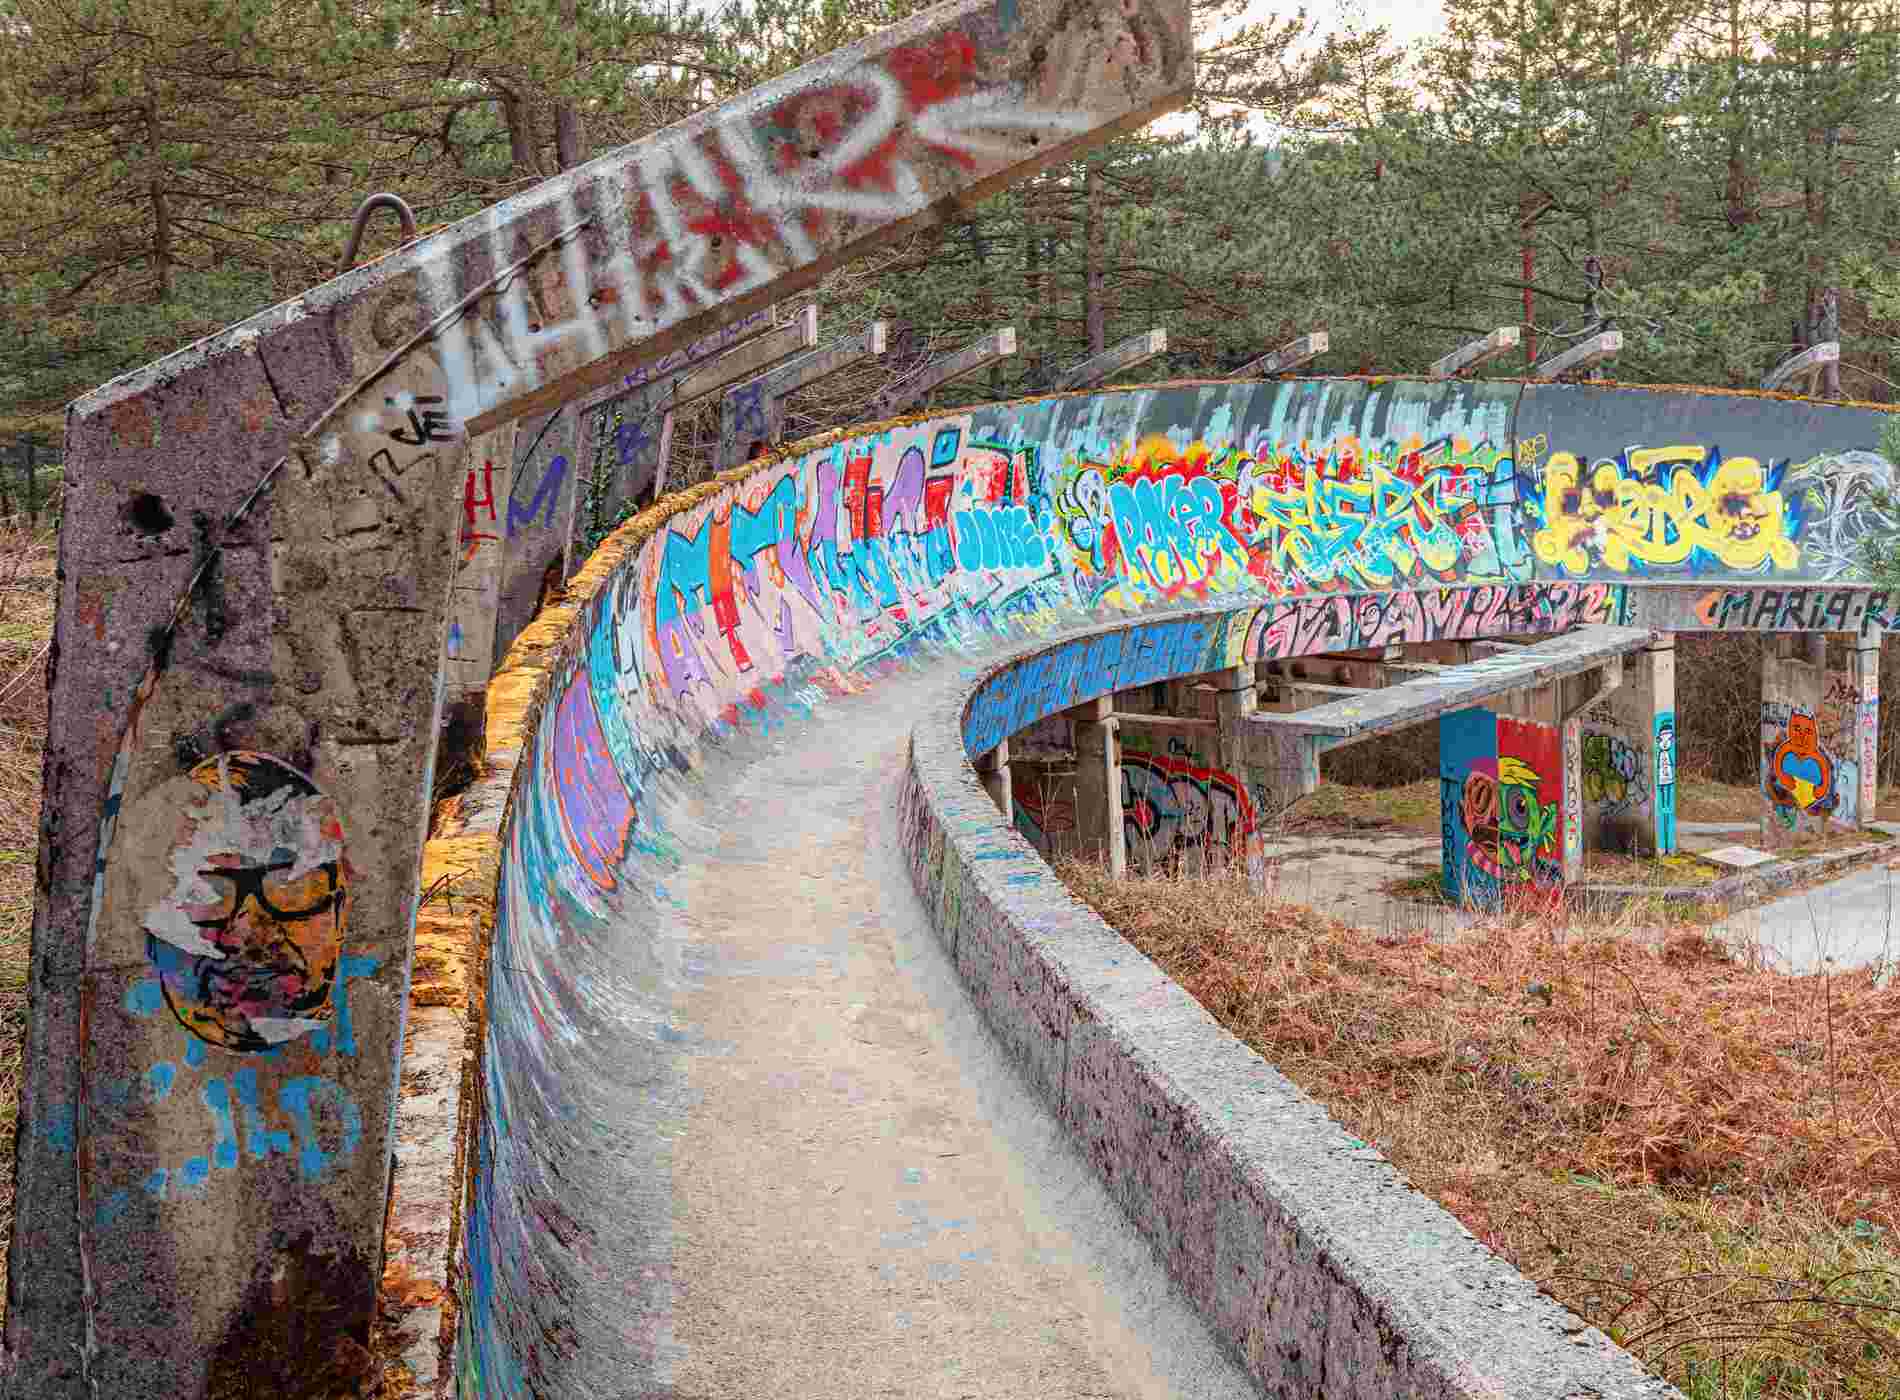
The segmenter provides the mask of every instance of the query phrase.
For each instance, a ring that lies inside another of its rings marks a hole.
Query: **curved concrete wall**
[[[1202,1038],[1212,1025],[1146,965],[1140,995],[1090,988],[1074,959],[1098,957],[1106,929],[1073,906],[1042,927],[1038,867],[977,798],[959,757],[1087,695],[1247,659],[1420,639],[1552,630],[1574,620],[1640,620],[1673,627],[1778,625],[1722,598],[1773,588],[1781,622],[1844,597],[1835,629],[1884,623],[1884,596],[1811,586],[1848,578],[1855,537],[1878,522],[1869,488],[1886,480],[1876,411],[1795,401],[1627,389],[1353,380],[1163,386],[1001,405],[804,444],[782,459],[673,498],[625,527],[588,563],[567,603],[525,633],[496,681],[520,716],[490,732],[491,754],[513,778],[500,844],[465,1225],[465,1298],[457,1360],[464,1395],[564,1394],[664,1356],[670,1340],[640,1320],[665,1316],[666,1241],[641,1237],[608,1179],[666,1190],[666,1144],[618,1137],[614,1108],[630,1097],[685,1104],[664,983],[692,914],[668,888],[672,871],[712,851],[720,816],[710,777],[762,745],[850,741],[823,728],[826,698],[865,688],[896,667],[943,666],[946,698],[917,731],[908,839],[934,913],[993,1023],[1078,1132],[1088,1103],[1105,1115],[1088,1144],[1189,1292],[1256,1375],[1314,1394],[1327,1365],[1387,1357],[1364,1375],[1438,1394],[1482,1394],[1489,1374],[1514,1394],[1558,1394],[1584,1373],[1603,1393],[1636,1394],[1639,1373],[1613,1349],[1563,1348],[1564,1363],[1489,1371],[1496,1336],[1558,1344],[1562,1319],[1427,1203],[1407,1197],[1436,1278],[1482,1277],[1531,1332],[1449,1333],[1359,1269],[1374,1219],[1331,1215],[1314,1165],[1231,1149],[1226,1133],[1259,1145],[1260,1121],[1210,1127],[1205,1086],[1184,1090],[1167,1036],[1138,1025],[1158,1005]],[[1214,1180],[1157,1174],[1144,1163],[1164,1122],[1235,1192],[1196,1206]],[[1325,1115],[1272,1075],[1272,1112],[1301,1123],[1293,1139],[1324,1145]],[[1297,1357],[1265,1336],[1256,1305],[1270,1295],[1301,1313]],[[1115,628],[1048,661],[1002,663],[1032,638]],[[1408,1194],[1382,1165],[1362,1172],[1387,1202]],[[968,874],[987,841],[1010,859]],[[1046,1067],[1060,1046],[1067,1079]]]

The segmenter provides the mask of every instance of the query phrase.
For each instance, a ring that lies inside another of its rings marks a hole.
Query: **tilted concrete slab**
[[[927,364],[884,392],[876,402],[873,417],[880,418],[895,416],[917,405],[934,390],[957,379],[980,371],[1002,359],[1017,354],[1017,341],[1014,327],[1004,326],[956,352]]]
[[[720,404],[717,464],[723,470],[744,461],[753,443],[776,445],[782,437],[786,400],[793,394],[864,361],[885,354],[889,323],[874,320],[859,332],[799,356],[729,389]]]
[[[1171,0],[1057,6],[1042,0],[955,0],[513,198],[85,396],[69,410],[59,603],[33,956],[32,1057],[23,1103],[5,1357],[11,1383],[33,1396],[160,1393],[190,1400],[242,1386],[291,1390],[360,1354],[374,1308],[419,879],[469,462],[514,463],[474,445],[805,287],[830,269],[1180,104],[1193,84],[1187,5]]]
[[[1128,338],[1075,366],[1061,378],[1060,387],[1071,391],[1100,385],[1114,375],[1135,367],[1165,352],[1167,347],[1167,335],[1164,328],[1156,328]]]
[[[1537,687],[1597,668],[1655,642],[1657,633],[1617,625],[1584,626],[1569,634],[1386,687],[1364,690],[1360,695],[1295,713],[1254,712],[1244,722],[1281,733],[1344,739],[1410,726],[1504,693]]]

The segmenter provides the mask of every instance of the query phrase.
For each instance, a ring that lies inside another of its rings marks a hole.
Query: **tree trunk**
[[[1101,184],[1097,167],[1091,162],[1086,168],[1085,180],[1086,258],[1085,321],[1090,356],[1102,353],[1107,345],[1102,246],[1103,231]]]
[[[585,162],[588,156],[584,121],[578,108],[570,102],[559,102],[555,109],[555,132],[557,163],[561,170],[571,169]],[[578,0],[563,0],[561,8],[562,23],[572,30],[576,24]]]
[[[163,179],[161,139],[155,97],[148,91],[145,110],[149,170],[147,188],[153,216],[152,250],[156,280],[152,303],[161,304],[169,299],[175,260],[169,207]]]
[[[1040,313],[1042,305],[1042,233],[1036,215],[1034,186],[1024,186],[1023,199],[1024,203],[1025,269],[1024,275],[1025,297],[1022,319],[1025,331],[1024,359],[1030,374],[1030,388],[1034,390],[1046,387],[1042,382],[1045,356],[1039,333]]]
[[[500,89],[500,99],[509,136],[511,160],[511,176],[516,179],[543,176],[535,147],[532,110],[527,100],[505,89]]]

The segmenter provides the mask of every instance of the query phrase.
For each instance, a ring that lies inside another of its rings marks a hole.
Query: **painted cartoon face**
[[[1797,754],[1810,755],[1819,750],[1818,723],[1812,715],[1799,711],[1794,711],[1789,716],[1787,734],[1788,747]]]
[[[1551,846],[1555,832],[1557,804],[1540,802],[1537,794],[1541,782],[1540,775],[1520,758],[1506,757],[1499,760],[1498,832],[1500,859],[1520,879],[1531,879],[1531,859],[1537,852]]]
[[[1497,861],[1500,791],[1496,776],[1476,769],[1466,774],[1459,809],[1467,836],[1467,857],[1477,869],[1494,877],[1500,873]]]
[[[194,791],[178,821],[179,839],[170,856],[174,887],[144,918],[148,955],[159,977],[166,1002],[182,1025],[204,1041],[234,1051],[261,1052],[326,1025],[333,1013],[331,994],[346,924],[347,876],[340,823],[334,803],[301,774],[269,755],[233,751],[205,761],[190,771]]]

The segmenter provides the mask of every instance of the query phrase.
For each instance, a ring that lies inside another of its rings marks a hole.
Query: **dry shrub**
[[[37,851],[41,766],[46,720],[45,664],[51,636],[55,597],[52,529],[30,532],[22,519],[0,520],[0,1286],[4,1286],[4,1254],[11,1227],[13,1139],[26,1008],[27,960],[33,909],[33,872]]]
[[[1068,863],[1059,872],[1071,888],[1232,1031],[1320,1101],[1347,1130],[1379,1145],[1403,1172],[1539,1285],[1693,1394],[1750,1396],[1797,1383],[1779,1393],[1839,1396],[1900,1393],[1900,1279],[1892,1246],[1900,1171],[1900,990],[1860,973],[1791,978],[1743,965],[1696,931],[1649,944],[1610,924],[1586,925],[1556,909],[1513,911],[1452,942],[1384,938],[1254,892],[1235,875],[1110,879],[1098,865]]]

